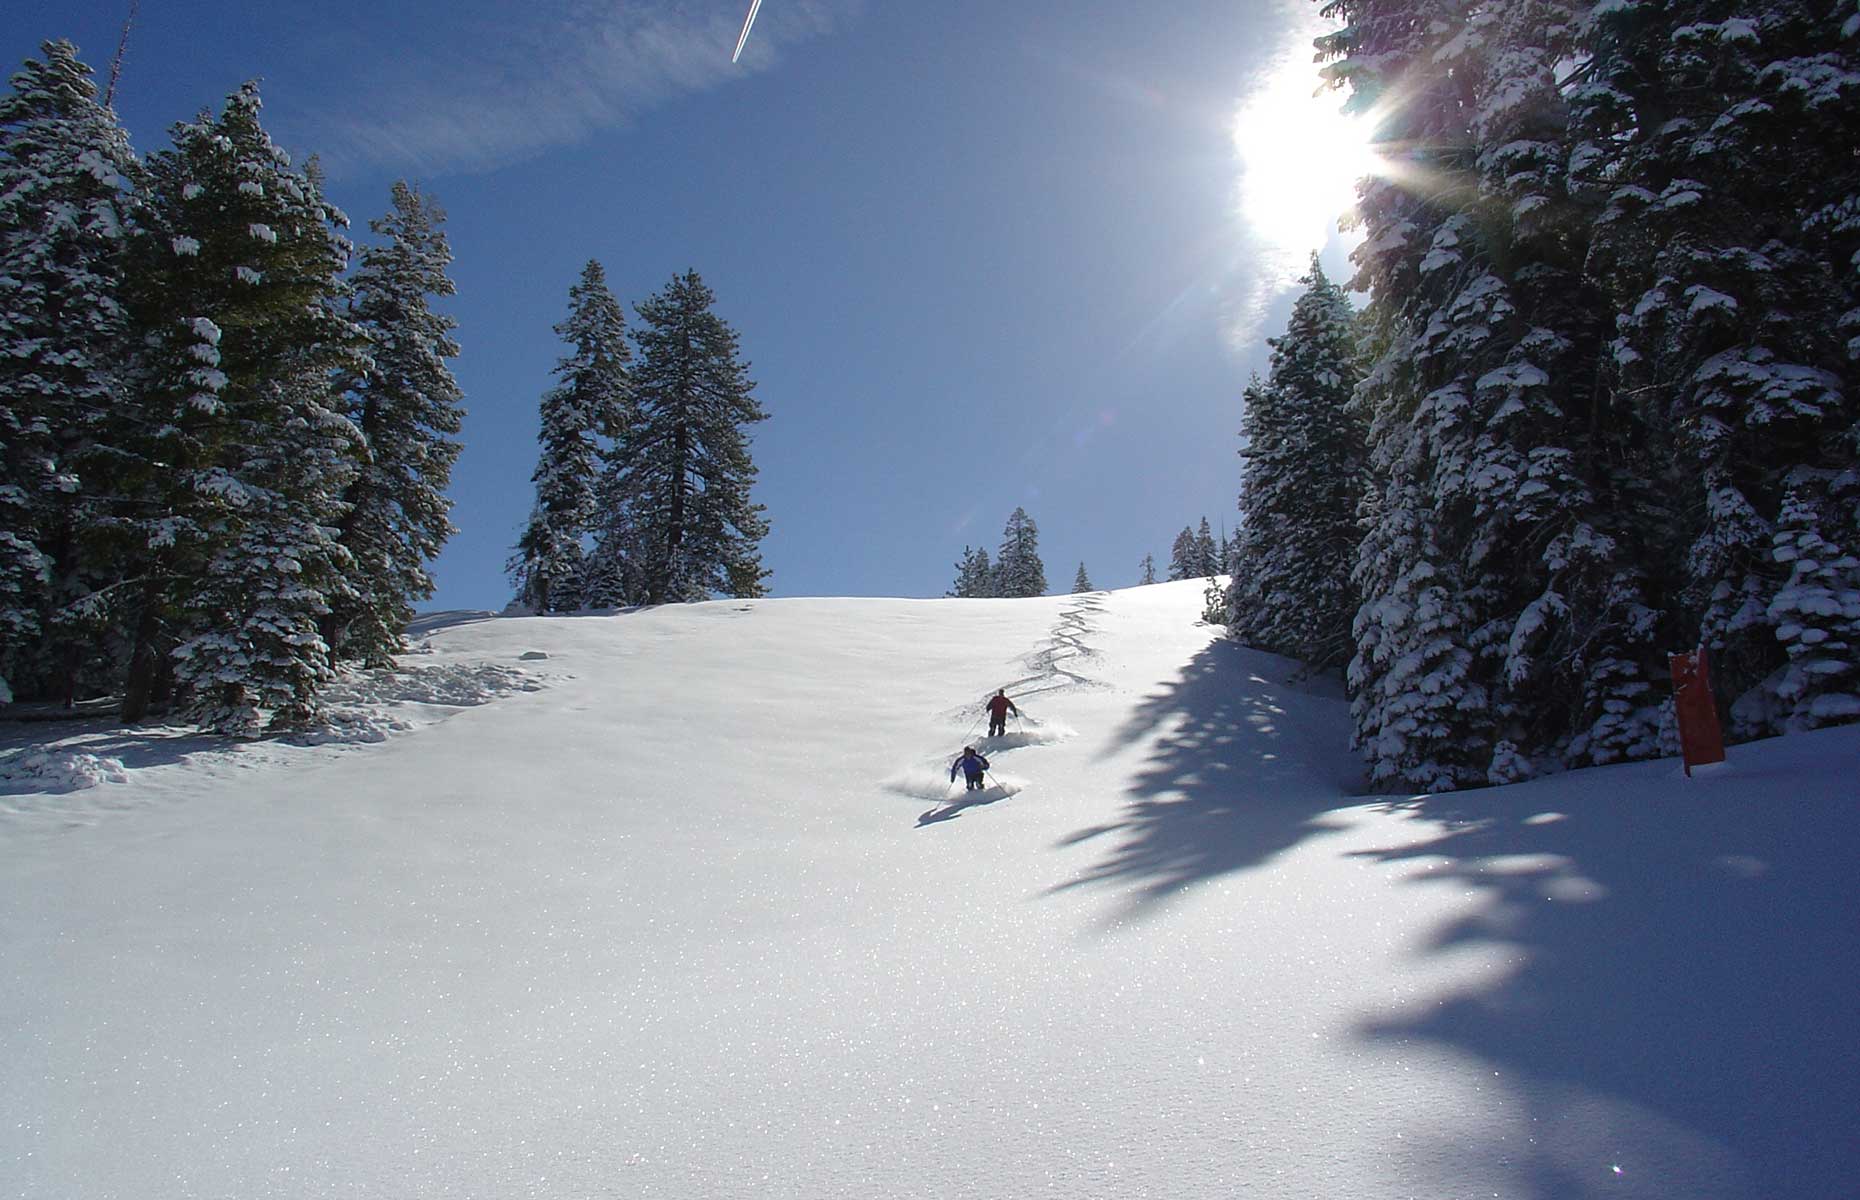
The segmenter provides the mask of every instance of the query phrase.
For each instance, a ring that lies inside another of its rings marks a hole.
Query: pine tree
[[[1023,508],[1017,507],[1007,521],[995,563],[996,594],[1003,597],[1016,598],[1040,596],[1045,594],[1047,586],[1043,565],[1037,550],[1038,533],[1036,524]]]
[[[1597,388],[1595,364],[1606,333],[1604,300],[1584,271],[1594,212],[1568,180],[1570,113],[1560,78],[1579,53],[1575,40],[1584,19],[1575,0],[1521,0],[1498,11],[1491,22],[1473,122],[1479,188],[1465,263],[1477,262],[1503,306],[1458,327],[1456,348],[1479,431],[1447,477],[1463,489],[1472,524],[1464,552],[1484,624],[1474,640],[1490,678],[1501,737],[1487,778],[1506,783],[1539,762],[1597,763],[1661,752],[1664,631],[1648,602],[1647,543],[1658,523],[1645,457],[1646,432],[1628,409]]]
[[[1073,594],[1087,593],[1096,590],[1091,583],[1088,576],[1084,565],[1081,560],[1076,574],[1072,590]]]
[[[34,693],[50,688],[69,703],[85,659],[100,660],[111,570],[88,535],[101,500],[113,490],[109,432],[127,366],[128,332],[122,295],[126,240],[139,168],[112,113],[97,102],[91,74],[68,41],[43,45],[44,61],[27,60],[0,102],[0,700],[12,694],[8,679]]]
[[[585,606],[607,608],[639,602],[644,595],[631,555],[633,548],[623,493],[624,461],[621,454],[625,436],[637,417],[632,370],[632,352],[627,340],[624,310],[605,288],[603,280],[599,289],[590,293],[573,338],[577,346],[576,385],[592,398],[590,409],[597,415],[596,428],[606,444],[601,452],[601,473],[595,490],[594,545],[580,584],[581,601]]]
[[[994,573],[987,551],[980,547],[971,548],[965,545],[963,556],[956,564],[957,573],[956,580],[947,595],[962,598],[988,598],[996,595]]]
[[[385,667],[404,645],[404,631],[418,601],[431,597],[434,585],[427,567],[453,532],[445,490],[461,446],[448,438],[461,430],[461,392],[445,361],[460,352],[451,334],[457,322],[433,310],[431,299],[456,294],[446,270],[451,261],[439,205],[402,181],[392,185],[392,213],[369,224],[384,243],[363,250],[353,284],[352,317],[369,335],[372,362],[349,396],[348,413],[366,442],[369,457],[346,494],[339,539],[355,561],[350,577],[357,596],[325,619],[324,635],[341,657]]]
[[[769,526],[749,494],[756,475],[745,427],[766,419],[738,353],[738,334],[710,310],[715,298],[694,270],[688,271],[636,308],[642,324],[633,333],[640,356],[634,377],[637,414],[619,441],[620,472],[615,491],[622,505],[631,559],[637,565],[643,603],[699,601],[717,593],[746,597],[765,595],[766,571],[760,566],[759,543]]]
[[[124,715],[133,721],[145,711],[171,645],[173,673],[191,718],[220,732],[251,733],[267,719],[279,728],[314,720],[317,690],[332,671],[319,623],[346,591],[351,558],[335,539],[343,495],[363,452],[359,431],[342,415],[339,388],[364,370],[366,336],[343,312],[349,245],[337,232],[347,219],[324,199],[316,170],[297,171],[260,126],[258,88],[249,83],[229,97],[222,113],[174,128],[174,148],[152,157],[149,230],[138,242],[138,314],[145,336],[144,404],[158,423],[142,460],[160,467],[140,482],[158,510],[132,521],[151,550]]]
[[[537,503],[508,568],[517,584],[517,601],[538,613],[571,611],[583,605],[583,582],[598,593],[590,602],[603,607],[625,602],[625,584],[615,559],[624,553],[625,531],[618,524],[618,502],[609,494],[602,517],[603,556],[608,570],[589,574],[583,542],[596,529],[597,489],[612,493],[611,479],[602,487],[601,463],[606,456],[609,475],[614,469],[613,450],[604,455],[599,437],[615,438],[628,430],[633,401],[623,310],[609,289],[601,263],[590,259],[570,293],[569,315],[554,330],[573,348],[553,369],[559,382],[542,397],[539,439],[543,449],[532,479],[537,486]]]
[[[1356,520],[1365,469],[1365,433],[1359,414],[1349,405],[1358,379],[1355,319],[1344,291],[1326,277],[1314,254],[1285,333],[1273,340],[1268,380],[1254,378],[1244,394],[1241,526],[1234,539],[1234,564],[1225,609],[1234,636],[1253,646],[1296,658],[1320,670],[1342,666],[1351,655],[1350,629],[1358,601],[1350,579],[1360,538]]]
[[[1196,575],[1206,578],[1222,574],[1222,558],[1220,548],[1214,537],[1209,520],[1203,516],[1195,536]]]
[[[1218,549],[1213,539],[1211,523],[1204,516],[1194,528],[1194,560],[1197,576],[1204,579],[1211,573],[1218,573]]]
[[[1146,554],[1141,564],[1141,574],[1138,582],[1140,586],[1153,584],[1157,582],[1154,560],[1152,555]]]
[[[318,693],[333,677],[330,655],[320,636],[320,622],[335,605],[355,600],[349,577],[354,562],[327,521],[339,510],[328,482],[352,477],[359,439],[352,425],[331,407],[337,401],[325,372],[309,368],[267,383],[264,405],[251,405],[238,436],[249,452],[240,474],[265,481],[263,486],[244,485],[236,514],[215,524],[204,572],[186,582],[181,609],[192,635],[174,650],[176,676],[186,689],[186,715],[211,730],[238,735],[308,726],[319,717]]]
[[[1168,578],[1172,582],[1201,577],[1202,556],[1193,528],[1186,526],[1173,541]]]
[[[1774,534],[1774,557],[1790,569],[1789,577],[1766,611],[1789,658],[1775,689],[1785,729],[1800,730],[1860,718],[1860,584],[1860,559],[1827,540],[1823,531],[1837,530],[1851,538],[1860,519],[1860,472],[1850,472],[1846,487],[1832,496],[1818,486],[1788,494]],[[1813,504],[1826,496],[1828,508],[1817,512]]]
[[[1352,626],[1356,649],[1349,671],[1357,738],[1377,783],[1439,790],[1483,782],[1492,753],[1494,722],[1470,647],[1477,624],[1458,556],[1433,513],[1440,453],[1436,429],[1455,420],[1461,396],[1422,375],[1420,353],[1434,312],[1454,302],[1462,289],[1437,269],[1462,233],[1452,221],[1467,198],[1474,157],[1470,121],[1476,39],[1468,39],[1465,0],[1334,0],[1322,11],[1344,28],[1318,41],[1327,80],[1350,89],[1349,109],[1368,113],[1387,97],[1375,138],[1402,149],[1403,179],[1366,179],[1359,191],[1358,212],[1367,237],[1355,256],[1359,268],[1353,286],[1371,293],[1368,310],[1376,356],[1358,391],[1369,439],[1365,532],[1352,580],[1363,602]]]

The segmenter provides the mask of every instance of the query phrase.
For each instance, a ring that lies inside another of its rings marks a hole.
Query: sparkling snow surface
[[[1735,1198],[1849,1196],[1859,1176],[1855,861],[1860,729],[1747,746],[1688,781],[1666,760],[1445,798],[1359,798],[1342,699],[1194,623],[1203,584],[1190,583],[1018,601],[765,600],[555,619],[463,619],[430,631],[429,679],[489,680],[485,695],[356,693],[380,717],[350,743],[232,748],[176,734],[97,731],[62,746],[27,743],[57,726],[0,725],[0,751],[40,765],[0,784],[0,1196],[58,1198],[816,1197]],[[963,794],[946,765],[980,731],[982,699],[1003,684],[1027,715],[991,744],[991,790]],[[64,785],[42,792],[48,761],[76,763]]]

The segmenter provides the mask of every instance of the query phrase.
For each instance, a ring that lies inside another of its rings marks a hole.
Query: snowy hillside
[[[1688,781],[1669,760],[1442,798],[1361,798],[1341,697],[1194,624],[1203,585],[1009,601],[806,599],[721,602],[607,616],[440,621],[402,679],[349,697],[346,741],[230,750],[196,737],[101,728],[46,746],[47,725],[0,724],[0,1195],[39,1198],[838,1197],[1715,1198],[1852,1197],[1860,1177],[1856,837],[1860,728],[1752,745]],[[965,796],[946,764],[981,732],[981,700],[1002,685],[1026,712],[987,752],[994,786]]]

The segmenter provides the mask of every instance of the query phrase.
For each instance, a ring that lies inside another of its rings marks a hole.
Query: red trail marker
[[[1710,681],[1707,650],[1701,647],[1694,652],[1668,656],[1675,692],[1675,705],[1681,741],[1684,771],[1689,778],[1692,766],[1725,761],[1723,738]]]

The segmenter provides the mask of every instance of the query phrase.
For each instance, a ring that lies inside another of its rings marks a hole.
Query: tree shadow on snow
[[[1512,1089],[1529,1121],[1529,1144],[1503,1147],[1523,1196],[1546,1200],[1607,1194],[1719,1200],[1854,1195],[1860,1175],[1860,950],[1859,824],[1852,795],[1815,794],[1811,783],[1756,782],[1758,772],[1685,783],[1668,760],[1507,788],[1417,799],[1396,806],[1450,826],[1426,842],[1362,853],[1379,861],[1426,860],[1408,885],[1477,888],[1490,902],[1437,933],[1425,955],[1446,957],[1470,946],[1502,947],[1519,965],[1501,978],[1404,1017],[1365,1024],[1366,1036],[1399,1044],[1422,1039],[1477,1058]],[[1461,1143],[1437,1148],[1442,1158],[1498,1154],[1498,1148]]]
[[[1155,734],[1150,756],[1136,776],[1121,820],[1077,831],[1060,841],[1059,848],[1097,841],[1107,846],[1105,857],[1076,878],[1049,889],[1047,895],[1092,886],[1125,888],[1125,917],[1141,917],[1183,889],[1222,875],[1258,866],[1325,826],[1320,815],[1336,808],[1361,782],[1360,768],[1349,746],[1342,698],[1299,678],[1297,663],[1220,639],[1196,654],[1175,682],[1143,700],[1100,758]]]

